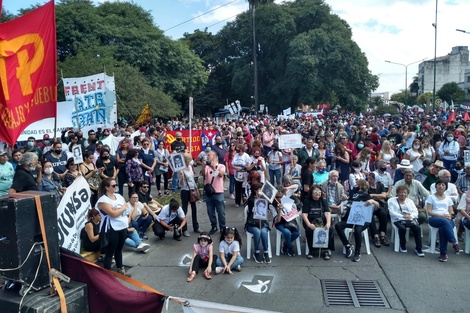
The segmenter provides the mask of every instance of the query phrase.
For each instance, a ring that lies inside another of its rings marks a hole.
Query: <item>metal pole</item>
[[[250,4],[252,12],[252,27],[253,47],[252,56],[253,60],[254,82],[254,94],[255,110],[258,111],[259,109],[258,85],[258,81],[257,62],[257,46],[256,35],[255,14],[255,6],[252,2],[252,4]]]
[[[435,38],[434,57],[434,73],[433,92],[433,112],[435,112],[436,106],[435,108],[436,92],[436,64],[437,44],[437,20],[438,4],[438,0],[436,0],[435,20],[434,26],[435,30]]]
[[[425,57],[424,59],[423,59],[416,61],[410,63],[405,65],[405,64],[394,62],[387,60],[385,62],[393,64],[400,65],[405,67],[405,90],[404,88],[405,96],[405,105],[407,104],[408,96],[407,89],[408,91],[407,78],[407,68],[408,66],[422,61],[426,59]]]

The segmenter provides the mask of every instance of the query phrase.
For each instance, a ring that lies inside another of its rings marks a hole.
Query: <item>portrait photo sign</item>
[[[371,205],[365,206],[365,202],[359,201],[361,202],[353,202],[350,211],[349,216],[347,222],[349,224],[359,225],[363,226],[366,222],[370,222],[372,219],[373,206]]]
[[[266,181],[263,185],[260,191],[260,194],[264,196],[268,201],[272,203],[277,193],[277,190],[270,182]]]
[[[314,230],[313,235],[313,248],[328,248],[329,236],[329,232],[327,229],[318,227]]]
[[[184,170],[186,167],[184,159],[183,153],[173,153],[175,154],[170,154],[169,159],[170,166],[173,172],[178,172]]]
[[[267,216],[268,202],[266,199],[256,199],[254,203],[253,218],[256,219],[263,220],[267,220]]]

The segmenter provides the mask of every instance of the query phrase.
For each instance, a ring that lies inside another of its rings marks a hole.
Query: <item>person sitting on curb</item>
[[[164,206],[161,210],[152,228],[153,228],[154,234],[162,240],[165,238],[165,231],[173,231],[173,238],[178,241],[181,241],[181,235],[182,229],[186,224],[186,218],[184,213],[177,200],[171,199],[169,204]]]
[[[141,185],[139,189],[138,196],[139,197],[138,201],[142,203],[144,206],[146,210],[150,212],[149,209],[154,212],[154,214],[158,215],[160,211],[163,206],[157,201],[153,198],[149,191],[149,183],[145,181],[141,184]]]

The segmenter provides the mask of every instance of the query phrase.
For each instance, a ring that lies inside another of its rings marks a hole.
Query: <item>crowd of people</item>
[[[92,208],[82,234],[85,249],[101,250],[105,268],[110,268],[113,257],[120,272],[126,274],[122,264],[122,246],[126,244],[145,254],[149,249],[146,233],[151,224],[154,234],[162,240],[169,231],[177,241],[190,236],[186,217],[190,205],[192,232],[199,234],[187,281],[192,281],[202,266],[206,266],[203,277],[210,279],[212,271],[231,274],[233,269],[240,269],[243,259],[240,254],[241,239],[237,231],[226,226],[225,205],[229,203],[247,209],[245,229],[254,235],[254,262],[272,263],[268,252],[268,233],[273,227],[281,232],[284,239],[281,250],[284,255],[295,256],[294,244],[303,231],[306,235],[308,248],[307,258],[312,259],[316,253],[328,261],[333,255],[335,233],[340,237],[346,256],[357,262],[361,260],[361,244],[364,230],[369,228],[370,239],[377,248],[389,245],[386,228],[396,227],[400,239],[399,252],[407,252],[405,234],[408,227],[415,237],[415,254],[424,257],[421,235],[423,222],[439,229],[439,261],[447,261],[447,243],[451,243],[455,252],[460,253],[459,241],[465,228],[469,228],[470,195],[470,158],[465,151],[470,144],[470,122],[459,119],[450,123],[435,116],[371,116],[364,118],[347,113],[327,116],[321,119],[296,119],[279,121],[269,116],[254,117],[220,123],[210,119],[201,119],[190,125],[187,120],[157,121],[134,126],[117,123],[113,129],[89,130],[85,139],[82,130],[67,128],[60,138],[50,138],[47,134],[40,138],[30,137],[24,145],[0,147],[0,195],[30,190],[40,190],[52,193],[58,202],[77,177],[83,176],[90,187]],[[180,131],[191,128],[218,133],[203,148],[194,160]],[[371,218],[360,225],[349,222],[354,218],[348,218],[355,202],[361,202],[372,211]],[[272,221],[254,219],[254,205],[260,199],[268,200]],[[280,148],[280,137],[287,134],[300,134],[302,146],[286,149]],[[200,229],[196,206],[205,204],[211,228],[206,233]],[[180,191],[181,203],[173,198],[168,205],[161,206],[157,199]],[[211,236],[221,231],[219,254],[213,252]],[[110,136],[120,138],[116,151],[102,142]],[[313,236],[317,227],[321,232],[324,247],[318,249]],[[166,143],[168,131],[176,131],[175,138],[168,149]],[[276,189],[272,197],[263,189],[267,182]],[[106,225],[106,244],[101,240],[102,230],[98,225]],[[193,195],[200,185],[205,185],[199,199]],[[170,164],[173,154],[181,154],[177,164]],[[347,228],[353,233],[354,245],[348,237]],[[152,198],[152,187],[157,189]],[[172,171],[176,167],[182,170]]]

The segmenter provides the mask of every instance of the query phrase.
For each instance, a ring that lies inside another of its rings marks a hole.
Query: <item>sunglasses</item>
[[[149,186],[143,186],[140,188],[145,189],[149,189]]]
[[[115,184],[113,184],[108,187],[116,188],[117,185]]]

